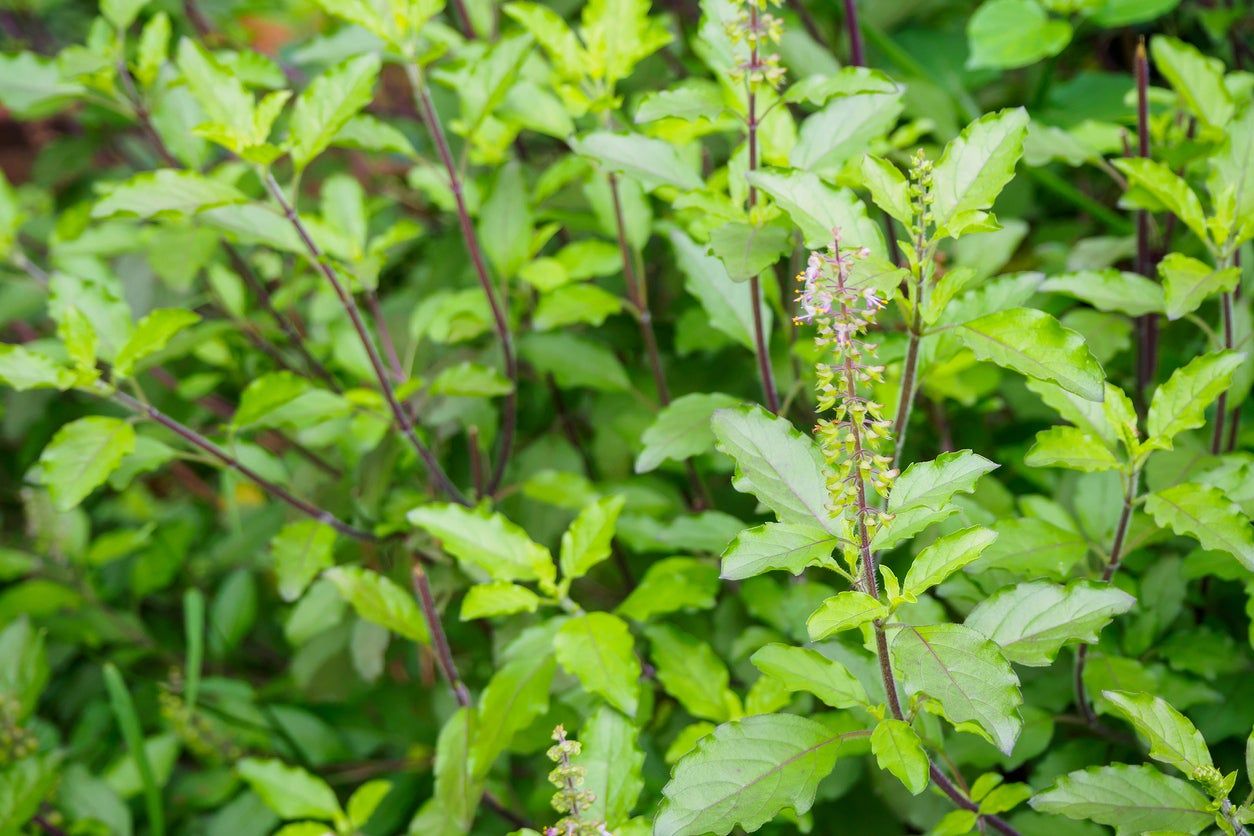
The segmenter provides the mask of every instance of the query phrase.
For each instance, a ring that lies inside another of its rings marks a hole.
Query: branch
[[[855,66],[865,66],[865,55],[862,35],[858,20],[858,15],[855,0],[844,0],[845,23],[848,34],[850,49],[850,65]]]

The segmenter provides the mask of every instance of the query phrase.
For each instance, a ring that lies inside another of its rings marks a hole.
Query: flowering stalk
[[[551,805],[558,812],[565,816],[555,824],[545,829],[544,836],[612,836],[603,823],[584,822],[581,816],[595,803],[596,797],[590,790],[583,788],[584,768],[572,764],[572,759],[580,755],[581,747],[578,741],[568,739],[564,726],[559,724],[554,730],[552,737],[557,742],[545,753],[556,765],[547,778],[558,790],[552,798]]]
[[[911,274],[909,289],[912,315],[908,327],[909,335],[893,432],[897,441],[892,465],[899,468],[907,433],[909,420],[916,396],[919,349],[923,334],[922,311],[930,278],[932,263],[928,249],[931,204],[933,200],[932,187],[932,164],[921,149],[915,155],[910,171],[910,196],[914,203],[913,248],[909,266]]]

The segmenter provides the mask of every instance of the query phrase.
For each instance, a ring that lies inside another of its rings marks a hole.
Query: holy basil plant
[[[0,512],[0,834],[703,836],[707,834],[1246,834],[1254,820],[1254,438],[1245,406],[1254,382],[1254,51],[1254,17],[1242,3],[821,0],[315,0],[311,3],[41,0],[0,10]]]

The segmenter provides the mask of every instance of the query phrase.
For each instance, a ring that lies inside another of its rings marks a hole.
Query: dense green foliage
[[[30,0],[1,9],[0,102],[28,152],[7,155],[0,183],[0,497],[0,833],[230,836],[795,833],[1248,833],[1254,752],[1254,423],[1240,413],[1254,382],[1254,78],[1250,3],[1178,4],[1178,0],[796,0],[507,0],[205,0]]]

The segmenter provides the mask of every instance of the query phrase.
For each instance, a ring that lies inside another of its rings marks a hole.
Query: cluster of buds
[[[38,740],[32,731],[21,724],[21,702],[16,698],[7,694],[0,694],[0,768],[35,754],[39,745]]]
[[[926,234],[931,205],[935,201],[932,186],[933,164],[927,157],[924,150],[920,147],[913,156],[909,173],[909,195],[915,206],[917,228],[922,234]]]
[[[746,77],[751,89],[765,83],[773,89],[777,89],[785,74],[778,54],[762,48],[774,44],[778,44],[783,34],[783,21],[766,10],[772,5],[779,5],[782,0],[741,0],[741,8],[737,18],[727,23],[727,31],[734,43],[747,45],[748,54],[732,71],[733,78],[738,81]]]
[[[881,405],[859,394],[859,389],[883,381],[884,366],[873,363],[876,346],[862,339],[886,303],[871,288],[859,289],[852,285],[854,262],[869,255],[865,249],[843,250],[837,232],[833,231],[833,241],[826,252],[812,252],[805,271],[796,278],[803,284],[796,298],[802,312],[795,321],[816,326],[816,343],[826,354],[816,368],[819,411],[832,411],[832,417],[820,419],[815,429],[821,451],[834,470],[828,485],[833,516],[860,517],[871,534],[891,517],[867,504],[864,497],[865,486],[869,484],[882,497],[887,497],[898,471],[891,467],[891,458],[879,452],[888,444],[891,423],[883,418]]]
[[[544,836],[612,836],[602,823],[587,823],[580,817],[595,803],[596,797],[592,792],[583,788],[584,769],[571,761],[580,754],[581,746],[579,742],[567,738],[564,726],[558,724],[553,733],[554,745],[547,750],[547,757],[556,765],[547,778],[558,790],[551,802],[553,808],[565,816],[555,824],[545,829]]]
[[[163,683],[159,691],[158,702],[161,715],[186,747],[203,761],[215,764],[234,761],[244,756],[244,751],[228,735],[214,727],[206,717],[192,709],[180,695],[182,687],[181,675],[175,670],[169,684]]]

